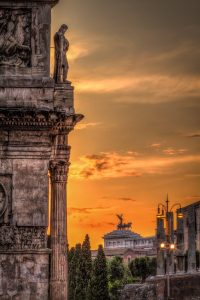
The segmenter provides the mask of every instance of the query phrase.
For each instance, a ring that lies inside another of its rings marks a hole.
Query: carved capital
[[[70,163],[68,162],[70,161],[65,161],[59,160],[61,161],[53,160],[51,161],[50,162],[49,167],[51,182],[67,182],[68,172]]]

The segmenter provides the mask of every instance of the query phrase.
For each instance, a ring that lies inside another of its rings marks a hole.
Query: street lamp
[[[176,206],[179,206],[179,210],[177,212],[177,218],[182,219],[183,215],[181,205],[180,203],[175,203],[170,209],[169,207],[169,203],[168,196],[167,194],[166,204],[167,205],[165,205],[161,203],[158,204],[157,215],[157,219],[165,219],[166,221],[166,225],[165,240],[161,242],[159,246],[162,251],[163,249],[166,253],[166,269],[167,289],[167,299],[169,300],[170,298],[170,288],[169,263],[169,259],[171,254],[176,248],[176,246],[174,242],[173,229],[173,211]]]

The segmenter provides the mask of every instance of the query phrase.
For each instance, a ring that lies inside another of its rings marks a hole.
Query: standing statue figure
[[[65,24],[63,24],[55,35],[54,37],[55,49],[55,60],[54,75],[54,79],[56,83],[60,83],[68,81],[67,80],[68,71],[69,67],[68,65],[67,56],[66,55],[69,47],[69,43],[67,39],[65,38],[65,34],[68,29],[68,26]]]

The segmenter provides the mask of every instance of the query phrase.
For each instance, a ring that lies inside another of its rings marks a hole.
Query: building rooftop
[[[142,238],[141,235],[130,230],[115,230],[113,231],[108,233],[103,236],[103,239],[111,239],[122,238],[126,238],[137,239]]]

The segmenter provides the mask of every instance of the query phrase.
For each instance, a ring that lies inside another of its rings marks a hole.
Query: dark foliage
[[[74,299],[72,300],[78,300],[82,299],[84,300],[85,298],[85,290],[83,274],[84,265],[82,253],[82,249],[81,244],[77,244],[75,250],[75,254],[76,266],[75,275],[76,273],[75,282]]]
[[[88,299],[89,287],[90,282],[92,273],[92,260],[91,251],[90,240],[88,234],[87,236],[86,234],[85,239],[82,245],[82,259],[83,263],[82,267],[82,273],[84,285],[84,299]]]
[[[141,279],[143,281],[145,281],[146,278],[151,275],[155,275],[156,273],[156,258],[142,257],[140,258],[136,258],[136,259],[131,261],[129,265],[129,268],[131,272],[133,277],[137,277]]]
[[[108,283],[108,276],[107,271],[106,258],[103,249],[104,248],[100,245],[98,249],[98,253],[96,259],[94,260],[92,273],[92,277],[90,282],[90,286],[88,298],[91,300],[109,300]]]
[[[74,293],[76,285],[76,265],[77,265],[75,253],[75,248],[73,247],[69,250],[68,255],[68,274],[69,278],[68,283],[68,296],[69,300],[73,300],[74,298]]]
[[[108,264],[108,268],[109,288],[109,295],[111,300],[118,300],[120,296],[120,291],[123,289],[124,285],[129,283],[133,282],[133,279],[130,271],[123,263],[123,259],[120,257],[114,257]]]

